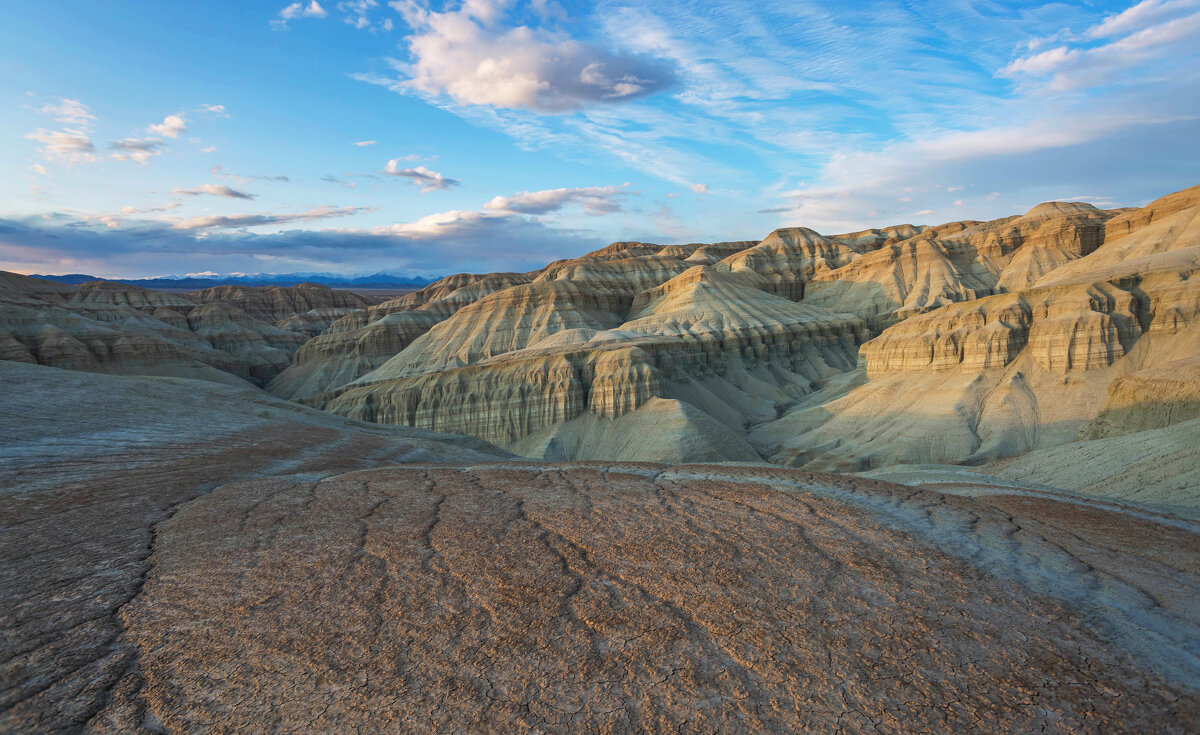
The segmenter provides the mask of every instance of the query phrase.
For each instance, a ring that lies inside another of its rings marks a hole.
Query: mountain
[[[0,359],[95,372],[204,378],[230,384],[265,383],[289,365],[291,356],[310,337],[320,333],[334,321],[379,300],[310,283],[292,287],[219,287],[192,294],[158,291],[111,281],[93,281],[74,286],[0,271]]]
[[[189,276],[167,276],[155,278],[131,279],[101,279],[94,276],[81,274],[45,275],[36,274],[30,277],[72,285],[102,280],[150,289],[185,290],[199,290],[222,286],[266,287],[276,286],[287,287],[313,283],[341,289],[419,289],[431,283],[431,279],[418,276],[395,275],[381,272],[372,275],[353,277],[319,273]]]
[[[827,236],[802,227],[777,230],[761,241],[666,246],[626,241],[528,273],[460,274],[340,319],[302,347],[267,388],[281,396],[357,419],[471,434],[531,458],[556,460],[763,461],[816,470],[867,471],[913,463],[979,465],[1076,441],[1169,428],[1200,415],[1200,399],[1191,388],[1200,377],[1200,260],[1200,186],[1134,209],[1102,210],[1083,203],[1049,202],[1017,216],[928,227],[905,225]],[[1156,495],[1154,502],[1200,505],[1200,493],[1184,487]],[[1120,492],[1138,493],[1134,477]]]

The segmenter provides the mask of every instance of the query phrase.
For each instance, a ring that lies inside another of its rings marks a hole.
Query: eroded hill
[[[1200,415],[1200,399],[1188,388],[1200,379],[1200,248],[1199,186],[1165,197],[1142,208],[1105,211],[1082,203],[1049,202],[1016,217],[924,227],[906,225],[826,237],[804,227],[779,230],[760,242],[673,245],[622,243],[527,274],[452,275],[416,293],[348,315],[302,347],[268,388],[279,395],[357,419],[472,434],[532,458],[677,461],[758,460],[820,470],[863,471],[910,463],[982,463],[1086,439],[1164,430]],[[1200,504],[1200,492],[1169,498],[1173,503]]]

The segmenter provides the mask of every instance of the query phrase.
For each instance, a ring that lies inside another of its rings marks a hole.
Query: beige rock
[[[101,372],[205,378],[222,382],[266,382],[288,365],[291,356],[306,339],[304,334],[279,328],[255,318],[233,304],[218,301],[198,305],[190,296],[149,290],[100,280],[76,287],[5,273],[0,278],[0,353],[20,361],[65,368]]]

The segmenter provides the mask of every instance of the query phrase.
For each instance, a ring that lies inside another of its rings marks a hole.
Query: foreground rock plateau
[[[289,404],[252,389],[174,378],[120,377],[0,362],[0,379],[26,389],[0,393],[0,534],[3,647],[0,651],[0,730],[7,732],[965,732],[1196,732],[1200,720],[1200,523],[1168,513],[946,474],[939,484],[921,487],[767,466],[515,462],[478,440],[352,421]]]

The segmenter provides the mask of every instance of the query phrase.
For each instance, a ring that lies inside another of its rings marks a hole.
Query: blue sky
[[[405,1],[152,3],[114,1],[9,4],[0,37],[0,165],[0,269],[126,277],[192,273],[389,272],[429,275],[463,271],[524,270],[624,238],[668,243],[760,238],[776,227],[801,224],[829,234],[905,222],[926,224],[1009,215],[1050,199],[1086,200],[1105,207],[1137,205],[1200,181],[1200,0],[1124,2],[720,2]]]

